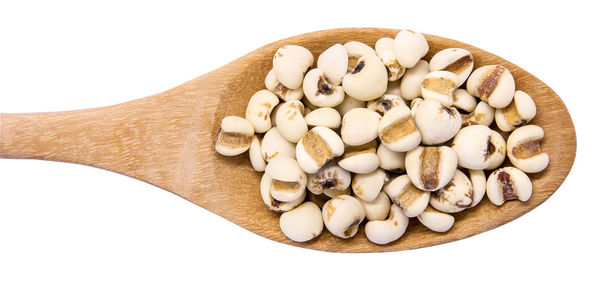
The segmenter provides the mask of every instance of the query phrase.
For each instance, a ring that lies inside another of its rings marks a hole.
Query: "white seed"
[[[296,154],[295,149],[295,145],[284,138],[280,133],[278,127],[272,127],[264,136],[261,145],[261,151],[264,158],[266,162],[270,162],[274,158],[280,156],[295,158]]]
[[[340,85],[343,77],[346,73],[348,68],[348,54],[346,48],[342,45],[338,43],[330,47],[326,50],[318,57],[317,64],[317,68],[323,71],[329,82],[334,85]]]
[[[354,236],[357,232],[360,224],[365,217],[365,211],[361,203],[356,199],[350,196],[344,195],[340,195],[328,201],[323,207],[322,212],[324,223],[328,230],[335,236],[346,239]]]
[[[374,111],[379,113],[379,114],[383,115],[393,108],[399,106],[407,107],[403,99],[399,96],[391,94],[384,94],[384,95],[376,99],[367,102],[367,108]]]
[[[323,193],[327,191],[335,190],[339,191],[341,190],[345,190],[350,187],[351,181],[351,174],[347,171],[340,167],[335,160],[331,160],[321,168],[314,174],[310,174],[308,177],[308,182],[307,187],[311,193],[318,195]],[[333,192],[334,195],[338,192]]]
[[[454,222],[454,218],[452,215],[441,212],[436,210],[429,206],[428,206],[423,213],[422,213],[417,217],[420,222],[425,226],[431,230],[437,232],[445,232],[449,230],[453,226]]]
[[[412,100],[420,96],[421,96],[421,88],[423,81],[425,77],[429,72],[429,65],[427,61],[423,60],[419,60],[417,64],[412,68],[408,68],[401,80],[400,84],[401,96],[406,100]]]
[[[491,107],[498,108],[507,107],[512,100],[515,92],[515,83],[512,75],[507,68],[500,65],[488,65],[477,68],[470,76],[467,81],[467,89],[470,94],[487,102]]]
[[[377,149],[376,153],[379,159],[379,166],[383,169],[393,171],[401,171],[405,170],[405,160],[406,152],[396,152],[391,150],[384,145],[380,144]]]
[[[371,202],[367,202],[359,198],[355,198],[360,201],[363,206],[365,210],[366,216],[367,221],[377,220],[385,220],[389,213],[390,207],[390,201],[388,196],[384,192],[380,192],[375,199]]]
[[[304,94],[311,103],[319,107],[333,107],[341,104],[345,96],[342,86],[336,85],[329,83],[323,71],[317,68],[309,71],[304,78],[303,87]]]
[[[228,116],[222,119],[220,128],[215,145],[215,150],[220,154],[226,156],[234,156],[242,153],[249,149],[254,134],[254,130],[250,122],[243,118],[235,116]]]
[[[371,110],[364,108],[356,108],[347,112],[342,119],[341,132],[341,136],[344,143],[351,146],[358,146],[369,142],[377,138],[377,131],[379,123],[381,119],[381,115]]]
[[[367,55],[377,56],[376,51],[369,46],[361,42],[355,41],[351,41],[344,44],[346,50],[348,55],[348,64],[346,72],[352,72],[358,63],[360,58]]]
[[[359,100],[368,101],[380,97],[386,91],[388,81],[386,68],[378,56],[371,55],[365,55],[359,59],[353,70],[344,76],[342,83],[344,91],[350,96]]]
[[[352,180],[352,190],[356,196],[360,198],[365,201],[370,202],[374,201],[377,196],[381,191],[388,177],[384,170],[380,169],[376,169],[375,171],[369,173],[363,174],[355,174]]]
[[[462,120],[463,126],[476,125],[481,125],[490,126],[494,120],[495,108],[490,106],[484,101],[480,101],[476,106],[474,110],[470,113],[462,116]]]
[[[296,242],[305,242],[313,239],[320,235],[323,229],[323,222],[321,210],[317,205],[311,202],[307,202],[287,212],[283,213],[280,217],[280,227],[285,236]]]
[[[424,99],[434,99],[439,101],[442,105],[447,106],[452,106],[453,102],[453,93],[455,89],[459,86],[459,79],[457,75],[451,72],[445,71],[434,71],[427,74],[424,79],[422,83],[421,90],[421,94]]]
[[[460,129],[462,122],[461,114],[453,107],[446,107],[436,100],[432,99],[425,99],[417,108],[414,115],[414,120],[417,127],[420,132],[423,144],[430,145],[443,143],[453,138]]]
[[[252,125],[256,133],[263,133],[267,131],[271,128],[271,124],[270,115],[273,108],[279,103],[279,99],[276,95],[271,92],[267,90],[260,90],[253,95],[250,99],[247,106],[245,117]]]
[[[305,72],[313,64],[314,60],[312,53],[307,49],[303,47],[295,45],[287,45],[278,49],[273,59],[273,68],[277,79],[286,87],[290,89],[297,89],[301,87]]]
[[[282,202],[277,200],[272,197],[271,192],[272,184],[273,180],[267,174],[263,174],[260,184],[260,189],[261,197],[263,201],[267,206],[271,210],[277,212],[284,212],[288,211],[301,204],[304,200],[306,196],[305,192],[301,194],[298,198],[292,201],[288,202]]]
[[[527,125],[514,130],[509,136],[507,142],[507,154],[512,164],[519,169],[527,173],[536,173],[545,169],[548,165],[549,161],[549,157],[547,153],[542,152],[541,146],[541,142],[544,136],[544,132],[541,127],[533,125]]]
[[[307,181],[306,174],[302,170],[295,159],[287,157],[277,157],[270,161],[265,168],[265,174],[269,176],[272,180],[270,191],[271,195],[278,201],[287,202],[293,201],[305,193]]]
[[[472,112],[475,108],[477,104],[477,101],[475,97],[469,94],[467,90],[463,89],[456,89],[453,94],[453,106],[457,108],[461,109],[467,112]]]
[[[416,111],[420,105],[424,100],[423,98],[419,97],[417,97],[410,102],[411,114],[413,117],[414,118]]]
[[[402,97],[400,85],[402,81],[398,80],[396,81],[388,81],[388,83],[386,91],[384,94],[389,94],[397,96]]]
[[[493,170],[501,166],[505,159],[506,155],[506,142],[500,133],[492,129],[492,134],[489,143],[490,146],[488,150],[489,152],[489,163],[485,170]]]
[[[385,193],[389,196],[393,203],[401,208],[404,214],[408,217],[415,217],[422,213],[429,203],[430,197],[430,192],[421,190],[414,186],[411,182],[410,178],[406,175],[402,175],[395,178],[389,183],[384,188]]]
[[[409,218],[403,214],[399,207],[395,205],[391,205],[390,211],[388,219],[384,221],[382,220],[374,220],[367,223],[365,227],[365,233],[368,240],[376,244],[382,245],[390,243],[400,238],[405,232],[409,222]]]
[[[267,75],[265,79],[265,87],[279,97],[284,101],[296,100],[300,100],[304,95],[303,89],[298,88],[293,90],[286,87],[282,84],[279,81],[276,77],[273,69],[271,69]]]
[[[292,143],[296,143],[306,134],[308,130],[308,126],[303,116],[304,111],[304,107],[301,101],[295,100],[291,100],[293,101],[286,102],[279,108],[276,117],[276,123],[282,136]]]
[[[249,158],[252,166],[256,171],[260,172],[264,171],[266,166],[266,162],[263,156],[261,149],[261,141],[259,137],[255,135],[252,139],[249,149]]]
[[[333,158],[342,155],[344,152],[344,145],[340,137],[332,130],[325,127],[318,126],[313,128],[306,134],[302,138],[297,144],[296,149],[296,158],[300,166],[306,173],[313,174],[317,172],[323,165]]]
[[[445,186],[432,195],[430,199],[430,205],[440,211],[447,213],[452,213],[459,212],[467,208],[469,208],[473,201],[473,186],[469,178],[460,170],[456,170],[452,180]]]
[[[379,166],[379,159],[376,153],[377,143],[374,139],[374,141],[368,143],[360,146],[346,146],[345,150],[343,155],[339,158],[338,163],[341,167],[350,172],[364,174],[372,172],[376,170]]]
[[[488,127],[483,125],[472,125],[460,129],[452,141],[452,148],[456,152],[458,159],[458,165],[467,169],[480,170],[484,169],[489,166],[490,156],[490,142],[492,134],[492,130]]]
[[[486,187],[488,199],[494,204],[498,206],[502,205],[506,201],[517,199],[524,202],[530,199],[532,192],[532,184],[529,178],[525,173],[518,169],[513,167],[504,167],[493,172],[488,178]]]
[[[341,124],[341,117],[338,111],[332,108],[319,108],[307,114],[304,118],[308,126],[322,126],[327,127],[333,129],[339,128]]]
[[[298,163],[295,159],[288,157],[281,156],[273,159],[268,163],[265,169],[265,173],[270,177],[275,180],[287,182],[301,182],[306,183],[307,179],[305,172],[301,169]]]
[[[410,30],[401,30],[396,36],[393,43],[394,53],[400,65],[407,68],[411,68],[415,66],[420,59],[424,57],[427,53],[429,49],[428,43],[424,36],[420,33]]]
[[[517,90],[514,95],[512,102],[507,107],[495,110],[495,120],[498,127],[503,131],[507,132],[512,131],[518,127],[527,123],[535,117],[536,111],[536,107],[535,103],[531,97],[523,91]]]
[[[474,66],[474,62],[472,54],[467,50],[459,48],[447,48],[436,53],[431,59],[429,65],[430,71],[437,71],[439,70],[448,71],[456,74],[459,79],[458,86],[462,85],[467,79],[472,71]]]
[[[454,175],[457,168],[457,157],[455,151],[446,146],[432,147],[425,147],[420,146],[408,152],[406,156],[406,171],[412,182],[416,187],[422,190],[433,191],[437,190],[447,185]]]
[[[486,178],[484,172],[481,170],[469,170],[469,177],[471,182],[473,186],[473,199],[471,205],[468,207],[473,207],[477,205],[483,198],[485,194],[486,190]]]
[[[399,64],[395,56],[393,46],[395,41],[391,38],[381,38],[376,42],[375,47],[376,52],[386,67],[388,71],[388,80],[393,81],[398,80],[404,74],[406,69]]]
[[[365,108],[366,106],[366,101],[358,100],[347,95],[346,95],[343,101],[340,105],[336,106],[335,109],[339,112],[342,117],[349,111],[355,108]]]
[[[408,107],[404,106],[397,106],[384,115],[378,125],[378,135],[381,142],[384,145],[392,151],[405,152],[411,150],[417,146],[418,146],[421,141],[421,135],[415,124],[415,122]]]

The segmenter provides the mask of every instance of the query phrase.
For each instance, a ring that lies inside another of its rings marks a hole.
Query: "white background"
[[[0,112],[20,112],[66,110],[114,104],[160,92],[219,67],[267,43],[304,32],[341,27],[409,28],[466,42],[496,54],[528,70],[552,87],[562,98],[571,112],[578,134],[577,157],[570,176],[550,199],[527,215],[497,229],[458,242],[404,252],[372,254],[339,254],[314,251],[284,245],[262,238],[176,196],[142,182],[102,170],[77,165],[36,161],[0,160],[0,288],[158,288],[257,287],[302,288],[339,286],[373,288],[388,286],[409,288],[442,286],[451,287],[523,288],[527,286],[597,286],[599,249],[597,204],[600,200],[597,186],[598,174],[597,126],[591,122],[598,116],[599,104],[597,10],[580,1],[560,1],[560,6],[549,1],[532,4],[526,1],[463,2],[451,1],[346,1],[334,4],[322,1],[229,2],[225,1],[155,3],[151,2],[105,1],[94,3],[79,1],[0,1]]]

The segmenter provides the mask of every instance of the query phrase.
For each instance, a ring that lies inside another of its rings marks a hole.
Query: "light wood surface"
[[[537,207],[554,193],[569,173],[575,157],[576,145],[575,131],[569,113],[561,100],[551,88],[523,69],[499,57],[467,44],[436,36],[426,35],[430,48],[426,60],[441,49],[452,47],[466,48],[473,53],[476,67],[491,64],[500,64],[508,68],[515,78],[517,88],[531,94],[537,105],[537,115],[531,123],[542,127],[546,133],[541,148],[550,155],[550,164],[544,172],[530,175],[534,186],[533,195],[528,202],[511,201],[498,208],[485,198],[477,207],[455,214],[456,220],[454,227],[446,233],[436,233],[428,230],[413,217],[404,236],[395,242],[383,246],[370,243],[364,235],[364,225],[355,238],[344,240],[334,237],[326,231],[315,240],[305,243],[296,243],[289,240],[281,233],[278,223],[279,214],[269,211],[263,203],[259,194],[260,173],[253,171],[247,154],[235,157],[219,156],[213,148],[221,119],[228,115],[244,116],[247,101],[254,92],[264,87],[264,79],[272,64],[272,56],[279,47],[288,44],[300,45],[312,50],[316,60],[319,54],[333,44],[356,40],[374,46],[375,41],[382,37],[394,37],[398,30],[370,28],[348,28],[314,32],[287,38],[262,47],[214,71],[159,94],[110,107],[66,112],[0,115],[0,157],[47,160],[76,163],[100,168],[119,173],[144,181],[174,193],[254,233],[279,242],[323,251],[362,252],[396,251],[440,244],[465,238],[489,230],[513,220]]]

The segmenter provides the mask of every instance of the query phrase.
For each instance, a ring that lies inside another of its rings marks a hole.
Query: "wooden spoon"
[[[515,78],[517,88],[531,94],[537,105],[537,114],[532,123],[542,127],[546,133],[541,148],[550,155],[550,164],[543,173],[530,174],[534,187],[533,195],[528,202],[511,201],[500,207],[493,206],[486,198],[477,207],[455,214],[456,220],[453,228],[445,233],[433,233],[413,218],[403,237],[386,246],[375,245],[366,239],[363,225],[355,238],[343,240],[333,236],[325,230],[321,236],[307,243],[296,243],[287,239],[279,230],[279,214],[268,210],[259,196],[259,182],[261,174],[252,170],[247,154],[236,157],[224,157],[215,152],[214,145],[221,118],[230,115],[244,116],[247,101],[254,92],[264,88],[264,77],[271,68],[273,55],[279,47],[289,44],[301,45],[312,51],[316,59],[319,54],[333,44],[356,40],[373,46],[380,37],[394,37],[398,30],[370,28],[349,28],[313,32],[281,40],[262,47],[216,70],[162,93],[118,105],[94,109],[63,112],[0,115],[0,158],[39,159],[84,164],[123,174],[149,183],[174,193],[254,233],[279,242],[317,250],[345,252],[371,252],[404,250],[440,244],[468,237],[489,230],[513,220],[535,208],[551,196],[565,179],[574,161],[576,146],[575,132],[570,115],[560,98],[545,84],[521,68],[497,56],[467,44],[441,37],[426,35],[430,48],[426,60],[443,48],[458,47],[472,51],[476,67],[491,64],[500,64],[508,68]]]

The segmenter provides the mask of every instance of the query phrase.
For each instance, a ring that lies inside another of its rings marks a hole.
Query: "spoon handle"
[[[191,162],[210,158],[212,140],[211,136],[215,109],[219,99],[218,95],[214,96],[215,91],[207,88],[207,84],[200,79],[196,79],[168,91],[144,98],[117,105],[93,109],[61,112],[13,114],[0,114],[0,158],[49,160],[81,164],[101,168],[123,174],[155,184],[159,183],[163,188],[171,190],[177,188],[182,171],[188,169]]]

